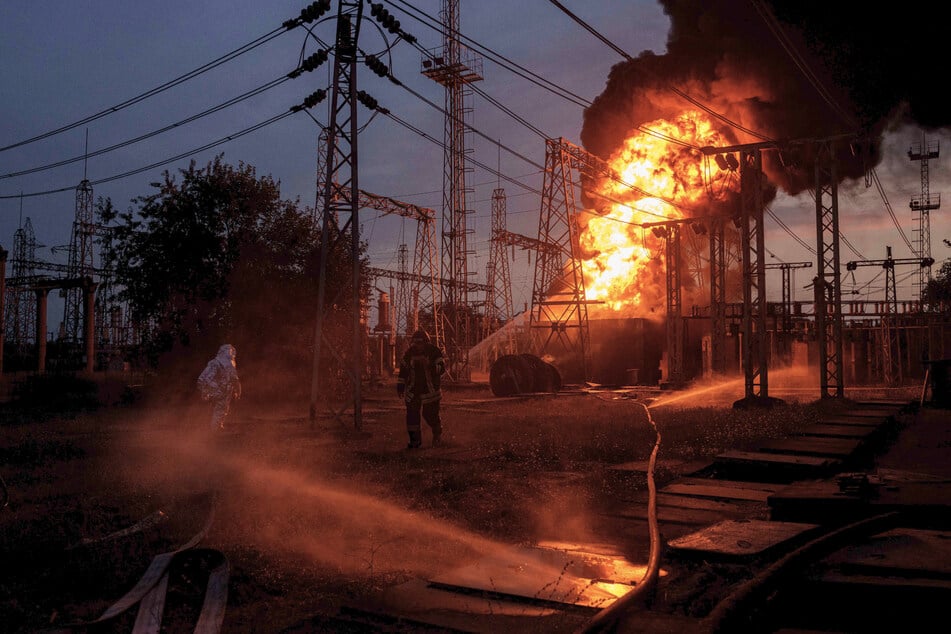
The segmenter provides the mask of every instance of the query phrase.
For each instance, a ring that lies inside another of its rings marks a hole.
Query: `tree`
[[[925,303],[939,311],[944,313],[951,312],[951,257],[943,262],[938,272],[928,283],[925,290]],[[951,241],[944,239],[945,245],[951,247]]]
[[[114,271],[114,280],[136,323],[144,324],[142,358],[163,375],[163,383],[189,390],[199,369],[222,343],[231,343],[237,347],[242,377],[251,389],[273,385],[286,394],[291,387],[302,391],[309,385],[319,269],[320,231],[313,223],[308,209],[300,210],[297,201],[281,200],[279,186],[270,176],[258,178],[253,167],[240,163],[237,168],[224,163],[220,155],[200,169],[194,163],[179,172],[179,180],[165,171],[162,182],[152,183],[157,192],[133,199],[135,207],[119,213],[108,199],[97,204],[100,221],[112,229],[102,243],[104,265]],[[342,235],[334,243],[334,255],[328,259],[327,297],[350,297],[351,267],[349,236]],[[362,297],[369,297],[369,285],[363,284]]]

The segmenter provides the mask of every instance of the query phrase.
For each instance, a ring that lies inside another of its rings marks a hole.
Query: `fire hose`
[[[661,441],[661,436],[646,404],[635,400],[636,405],[643,407],[649,422],[656,434],[647,469],[648,501],[648,524],[650,540],[650,547],[648,565],[643,578],[635,586],[633,590],[619,598],[613,603],[596,614],[579,630],[577,634],[591,634],[610,630],[632,607],[649,603],[659,579],[662,542],[658,522],[656,504],[656,485],[654,475],[657,456]]]
[[[848,525],[837,528],[812,540],[778,560],[751,579],[742,584],[732,593],[718,603],[715,607],[702,621],[700,631],[711,634],[736,631],[750,631],[749,617],[756,605],[762,605],[765,600],[778,586],[779,582],[804,565],[822,558],[862,537],[876,534],[895,527],[902,514],[898,512],[890,512],[857,521]]]
[[[125,612],[138,602],[139,608],[132,634],[156,634],[160,632],[169,577],[169,569],[174,559],[188,553],[197,552],[196,547],[208,532],[214,519],[216,502],[213,502],[211,511],[203,527],[187,542],[178,548],[155,556],[135,586],[108,608],[97,619],[66,624],[47,630],[47,634],[67,634],[75,629],[84,628],[103,623]],[[227,589],[230,570],[227,559],[219,551],[207,551],[221,560],[210,573],[202,606],[195,632],[199,634],[217,634],[220,630],[227,601]]]

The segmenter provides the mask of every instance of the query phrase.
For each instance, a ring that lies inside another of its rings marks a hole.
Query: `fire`
[[[710,181],[725,177],[714,164],[710,168],[714,172],[704,177],[705,164],[696,147],[726,145],[727,141],[713,127],[711,121],[698,111],[686,111],[671,120],[658,119],[644,124],[629,137],[608,161],[618,178],[604,177],[593,186],[594,197],[609,204],[606,213],[593,212],[579,238],[581,247],[586,299],[604,301],[604,306],[627,316],[658,316],[664,312],[666,304],[664,259],[665,241],[641,225],[693,216],[706,198]]]

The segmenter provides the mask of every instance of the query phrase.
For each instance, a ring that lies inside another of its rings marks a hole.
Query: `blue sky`
[[[305,3],[297,0],[151,3],[105,0],[0,3],[0,148],[85,118],[155,88],[263,36],[300,12]],[[7,175],[83,155],[87,129],[90,153],[174,123],[284,76],[318,45],[297,28],[187,82],[83,126],[0,154],[0,245],[10,250],[21,218],[30,217],[40,245],[39,259],[65,262],[65,252],[52,253],[50,247],[69,244],[74,207],[74,191],[35,197],[28,194],[78,185],[84,174],[93,182],[158,162],[240,131],[283,112],[315,90],[329,86],[329,64],[236,105],[169,132],[90,159],[22,176]],[[547,1],[461,0],[462,35],[590,101],[599,95],[618,56]],[[384,117],[376,116],[359,136],[360,186],[365,190],[439,210],[442,184],[442,149]],[[283,196],[314,205],[317,126],[305,113],[300,113],[193,157],[200,165],[220,152],[229,163],[245,162],[280,181]],[[485,59],[480,89],[546,134],[580,143],[582,108],[532,84]],[[663,55],[669,22],[654,0],[601,0],[563,3],[632,56],[648,49]],[[877,190],[857,183],[840,187],[840,230],[865,258],[882,259],[889,244],[896,258],[911,257]],[[920,164],[907,159],[908,146],[921,140],[921,130],[904,127],[886,138],[886,159],[877,169],[889,201],[909,241],[918,237],[908,202],[921,188]],[[362,68],[357,84],[395,114],[435,138],[442,139],[443,116],[415,96]],[[543,139],[480,96],[473,95],[471,122],[476,128],[540,164],[545,164]],[[491,195],[498,178],[476,166],[469,177],[472,227],[470,267],[482,281],[489,252]],[[397,244],[414,242],[415,227],[409,220],[363,211],[360,216],[374,267],[397,269]],[[471,136],[472,157],[538,190],[542,182],[536,168],[476,136]],[[392,73],[413,90],[441,106],[443,89],[420,74],[420,53],[403,41],[392,50]],[[163,170],[188,165],[186,160],[93,187],[96,198],[107,197],[124,209],[135,196],[148,194]],[[537,196],[502,180],[508,196],[508,230],[532,236],[537,234],[539,202]],[[814,202],[807,196],[777,198],[771,209],[809,245],[815,245]],[[815,260],[814,256],[767,218],[767,249],[783,262]],[[513,295],[518,308],[530,299],[532,270],[526,252],[518,251],[513,264]],[[387,6],[426,49],[440,46],[441,36],[393,4]],[[931,213],[932,252],[939,264],[951,254],[940,240],[951,237],[946,209]],[[930,162],[931,195],[951,189],[947,157]],[[386,44],[370,27],[361,34],[361,48],[380,51]],[[414,0],[406,4],[438,17],[441,1]],[[856,289],[880,271],[869,266],[856,271]],[[323,41],[332,41],[332,20],[313,29]],[[806,300],[808,276],[797,280],[797,297]],[[951,150],[947,134],[928,133],[928,137]],[[778,297],[780,284],[777,271],[767,294]],[[912,295],[911,279],[900,284],[899,297]],[[328,120],[322,104],[311,111],[318,120]],[[842,261],[860,258],[843,245]],[[877,296],[882,286],[873,284],[861,291]]]

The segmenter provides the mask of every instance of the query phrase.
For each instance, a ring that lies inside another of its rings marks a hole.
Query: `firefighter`
[[[441,442],[442,427],[440,418],[441,378],[445,371],[445,361],[442,351],[430,341],[429,335],[423,330],[416,330],[411,339],[411,344],[400,361],[396,390],[399,396],[404,399],[406,406],[406,425],[409,438],[408,449],[421,448],[422,442],[421,419],[425,419],[431,429],[433,446],[439,446]]]
[[[241,398],[241,385],[236,368],[236,348],[230,344],[223,344],[218,350],[216,356],[209,361],[198,379],[198,386],[203,400],[214,402],[210,423],[211,431],[225,430],[224,423],[229,413],[233,400]]]

